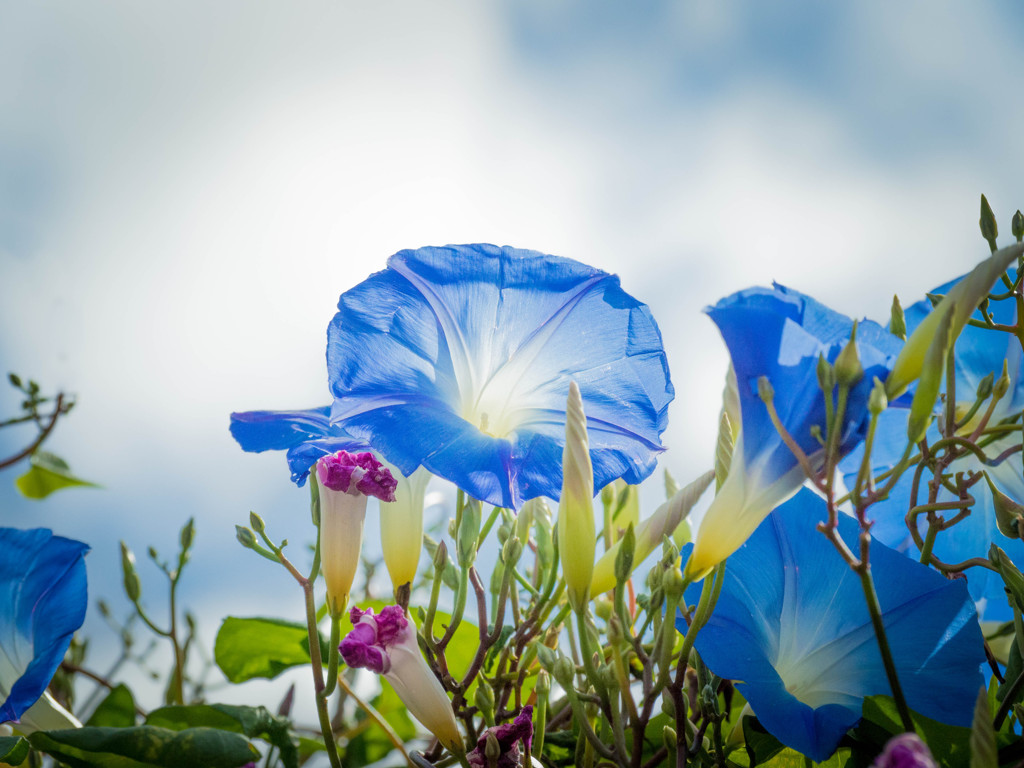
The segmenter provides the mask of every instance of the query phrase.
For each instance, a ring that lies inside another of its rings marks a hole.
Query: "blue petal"
[[[734,680],[764,726],[782,742],[820,762],[832,754],[845,731],[858,721],[864,696],[891,693],[858,579],[815,526],[827,513],[824,501],[806,488],[776,510],[728,561],[722,592],[712,618],[696,638],[696,648],[709,668],[717,675]],[[872,570],[892,651],[906,698],[912,710],[953,726],[971,723],[972,697],[983,682],[980,666],[984,663],[983,640],[972,601],[962,582],[950,580],[875,541],[871,548]],[[841,536],[855,548],[859,529],[854,520],[842,517],[839,522]]]
[[[740,398],[745,466],[760,473],[765,485],[797,466],[796,459],[780,438],[758,393],[758,378],[766,376],[775,390],[775,403],[781,422],[806,453],[814,454],[821,448],[811,432],[811,426],[825,427],[825,399],[817,383],[816,368],[819,354],[834,362],[851,334],[852,320],[795,291],[776,285],[773,289],[755,288],[736,293],[705,310],[719,328],[729,349],[737,379]],[[866,404],[875,376],[884,381],[902,343],[875,323],[865,320],[858,325],[857,348],[865,374],[850,392],[842,436],[841,451],[848,452],[863,438],[867,424]]]
[[[41,696],[63,658],[74,632],[84,622],[87,600],[84,555],[89,549],[84,543],[55,536],[47,529],[20,530],[9,528],[0,528],[0,621],[0,694],[7,694],[0,706],[0,722],[16,720]]]
[[[535,496],[559,497],[566,396],[572,378],[579,384],[587,413],[596,489],[623,475],[635,483],[653,471],[673,391],[658,329],[647,307],[622,291],[616,277],[571,260],[505,247],[473,245],[403,251],[390,258],[388,267],[342,295],[328,334],[328,368],[333,395],[332,421],[365,439],[406,475],[421,465],[486,502],[515,508]]]
[[[230,432],[244,451],[261,452],[268,450],[287,450],[287,459],[293,479],[300,487],[304,484],[310,468],[321,456],[341,450],[355,451],[368,449],[367,443],[354,437],[338,426],[331,426],[329,418],[330,406],[320,408],[290,411],[256,411],[231,414]]]

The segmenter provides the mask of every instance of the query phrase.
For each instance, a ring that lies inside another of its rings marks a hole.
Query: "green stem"
[[[341,622],[340,615],[331,617],[331,630],[329,647],[328,668],[328,674],[325,688],[322,695],[326,699],[333,693],[336,687],[338,679],[339,651]]]
[[[176,600],[177,576],[170,580],[170,627],[168,635],[173,647],[175,662],[175,669],[172,682],[175,702],[180,705],[184,705],[184,671],[185,663],[184,652],[178,640],[177,631],[177,621]]]
[[[900,684],[882,618],[882,613],[868,563],[864,562],[859,574],[867,605],[886,672],[903,728],[908,732],[914,732],[913,722]]]

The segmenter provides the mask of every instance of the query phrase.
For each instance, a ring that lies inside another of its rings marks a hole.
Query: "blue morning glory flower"
[[[985,376],[991,373],[998,377],[1006,360],[1011,387],[996,406],[990,424],[1020,412],[1024,406],[1024,362],[1019,341],[1011,334],[966,326],[957,340],[954,361],[958,413],[962,414],[973,403],[978,385]],[[991,542],[996,542],[1016,563],[1024,563],[1024,541],[1005,538],[997,529],[992,494],[986,482],[981,481],[970,488],[975,500],[971,515],[949,530],[937,533],[933,554],[946,563],[958,563],[973,557],[986,557]],[[888,545],[918,555],[904,521],[911,499],[912,472],[907,472],[891,491],[888,498],[873,505],[868,513],[874,520],[873,535]],[[906,445],[907,410],[892,405],[879,419],[871,461],[876,473],[892,468],[899,460]],[[984,568],[971,568],[965,572],[969,590],[986,620],[1006,621],[1012,618],[999,575]],[[952,472],[976,472],[984,469],[999,489],[1014,499],[1024,502],[1024,476],[1019,455],[1012,455],[995,467],[983,466],[973,453],[950,466]],[[932,310],[931,302],[925,298],[904,310],[908,334],[913,332]],[[987,309],[996,323],[1013,325],[1016,321],[1015,303],[1011,301],[991,302]],[[862,450],[857,449],[842,463],[848,486],[853,483],[862,458]],[[984,448],[988,456],[995,457],[1007,448],[1019,443],[1019,433],[1012,433]],[[945,295],[962,277],[935,288],[931,293]],[[930,444],[941,438],[934,423],[926,434]],[[954,496],[942,488],[938,501],[952,501]],[[927,529],[927,520],[923,514],[918,521],[922,536]],[[976,426],[974,421],[963,429],[969,433]],[[923,482],[921,494],[928,492]],[[983,319],[977,310],[973,317]]]
[[[69,646],[72,635],[83,624],[87,603],[86,573],[84,557],[89,547],[80,542],[53,535],[51,531],[40,528],[23,531],[11,528],[0,528],[0,632],[0,722],[17,721],[43,694]]]
[[[833,363],[850,338],[853,321],[804,295],[777,284],[772,289],[754,288],[739,292],[706,309],[723,336],[730,353],[738,390],[740,414],[740,431],[728,476],[702,521],[686,576],[697,580],[731,554],[776,506],[797,491],[805,479],[804,472],[778,433],[758,392],[758,379],[765,375],[775,391],[774,403],[782,424],[812,461],[823,452],[811,429],[816,426],[826,433],[824,396],[817,381],[816,368],[820,354]],[[850,390],[841,433],[840,452],[848,452],[864,438],[868,421],[867,403],[874,377],[885,380],[902,342],[877,324],[866,320],[859,322],[856,343],[864,375]]]
[[[845,732],[859,721],[864,697],[891,693],[858,577],[814,526],[828,516],[824,500],[805,488],[770,515],[728,560],[721,595],[708,623],[697,635],[695,647],[713,674],[733,680],[764,727],[780,741],[819,762],[830,757]],[[970,726],[977,692],[983,685],[983,640],[974,606],[962,581],[949,579],[877,542],[871,548],[871,566],[892,653],[908,705],[918,713],[950,725]],[[860,528],[854,519],[841,515],[838,532],[855,551]],[[687,600],[694,603],[698,595],[690,590]],[[676,626],[686,629],[680,617]]]
[[[420,466],[451,481],[475,498],[503,507],[515,508],[537,496],[559,498],[566,403],[570,380],[576,380],[584,399],[596,489],[620,477],[637,484],[653,471],[673,391],[659,330],[647,307],[621,290],[617,277],[571,260],[513,248],[487,245],[464,245],[401,251],[390,258],[388,267],[342,295],[328,331],[328,372],[333,396],[331,420],[367,442],[407,476]]]
[[[268,450],[285,450],[292,480],[301,487],[305,482],[311,468],[320,457],[342,450],[353,452],[368,450],[368,443],[350,435],[343,429],[329,422],[330,405],[307,410],[259,411],[231,413],[230,431],[243,450],[250,452],[262,452]]]

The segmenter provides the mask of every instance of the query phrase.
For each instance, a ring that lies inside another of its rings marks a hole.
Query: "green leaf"
[[[30,457],[30,469],[23,475],[17,478],[15,482],[17,488],[26,498],[41,499],[60,489],[75,486],[98,487],[96,484],[82,480],[72,475],[66,462],[53,454],[43,451],[37,451]]]
[[[743,720],[744,739],[749,759],[749,767],[753,768],[764,764],[786,749],[776,738],[767,732],[755,717],[748,717]]]
[[[87,726],[98,727],[131,727],[135,725],[135,702],[131,691],[122,683],[113,688],[99,705],[86,723]]]
[[[169,706],[152,711],[146,719],[146,724],[179,731],[189,728],[206,727],[242,734],[250,738],[260,738],[279,748],[281,760],[287,768],[298,768],[298,748],[287,719],[274,716],[262,706],[256,707],[216,704],[209,705]]]
[[[212,728],[191,728],[179,731],[145,725],[129,728],[86,727],[75,729],[35,732],[28,737],[32,747],[48,754],[72,768],[238,768],[259,758],[259,752],[243,736]]]
[[[230,682],[238,683],[255,678],[273,679],[286,670],[292,667],[311,663],[307,625],[270,618],[250,618],[228,617],[221,626],[216,638],[214,653],[216,663]],[[320,636],[322,659],[327,657],[327,641]]]
[[[985,690],[981,688],[976,704],[970,738],[970,768],[998,768],[998,760],[995,733],[993,728],[992,717]]]
[[[30,747],[29,743],[25,738],[18,736],[8,736],[4,737],[0,737],[0,762],[15,766],[21,764],[27,758]]]

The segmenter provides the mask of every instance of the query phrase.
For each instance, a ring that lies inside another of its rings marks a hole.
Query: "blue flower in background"
[[[844,733],[860,719],[863,697],[891,693],[858,576],[849,568],[825,537],[814,526],[828,516],[825,501],[806,488],[771,514],[729,559],[719,600],[707,625],[697,635],[695,647],[712,673],[733,680],[765,728],[783,743],[820,762],[830,757]],[[982,685],[983,639],[973,604],[962,581],[949,581],[934,571],[876,542],[871,548],[871,565],[888,638],[908,705],[918,713],[950,725],[970,726],[977,692]],[[838,529],[846,543],[856,550],[859,527],[854,519],[841,516]],[[700,591],[694,585],[687,594],[687,602],[695,603]],[[676,626],[686,629],[680,617]]]
[[[990,423],[1020,412],[1024,406],[1024,365],[1020,344],[1013,335],[966,325],[959,337],[955,349],[955,370],[958,415],[964,413],[974,401],[978,385],[989,372],[999,377],[1005,359],[1011,383],[1008,392],[997,404]],[[992,494],[983,479],[970,488],[975,500],[971,515],[949,530],[938,533],[933,549],[935,556],[947,563],[961,562],[970,558],[986,556],[991,543],[996,542],[1019,565],[1024,565],[1024,542],[1006,538],[997,530]],[[912,472],[907,472],[891,491],[888,498],[873,505],[868,513],[874,520],[873,535],[888,545],[918,556],[904,520],[911,500]],[[908,411],[891,405],[879,418],[871,462],[876,473],[890,469],[899,461],[905,447]],[[966,573],[969,590],[985,620],[1005,621],[1013,618],[1004,594],[1002,581],[998,574],[983,568],[971,568]],[[1013,499],[1024,502],[1024,476],[1019,455],[1013,455],[995,467],[985,467],[972,453],[950,466],[952,472],[986,471],[998,487]],[[931,302],[925,298],[904,310],[908,334],[913,332],[932,310]],[[989,312],[996,323],[1013,325],[1016,321],[1015,303],[1011,300],[989,303]],[[863,455],[861,448],[849,455],[842,465],[848,486],[853,483]],[[1020,441],[1020,433],[1011,433],[985,448],[986,454],[992,458]],[[945,295],[962,277],[934,289],[931,293]],[[934,423],[926,434],[932,444],[941,437]],[[951,501],[955,497],[943,488],[938,501]],[[918,521],[922,537],[928,526],[923,514]],[[977,422],[965,426],[966,433],[972,431]],[[922,481],[920,494],[927,494],[926,484]],[[979,310],[972,317],[982,320]],[[918,503],[928,500],[921,496]]]
[[[369,448],[365,441],[353,437],[340,427],[331,425],[329,416],[330,406],[320,408],[288,411],[254,411],[231,414],[230,431],[243,450],[250,452],[262,452],[268,450],[285,450],[292,480],[301,487],[305,482],[311,468],[320,457],[344,450],[351,452],[365,451]]]
[[[0,527],[0,634],[0,722],[18,721],[43,694],[69,646],[72,635],[83,623],[87,605],[86,571],[84,561],[88,546],[80,542],[53,535],[50,530],[39,528],[25,531]]]
[[[702,521],[685,575],[696,580],[731,554],[776,506],[798,490],[806,478],[791,450],[783,443],[758,392],[758,379],[765,375],[775,390],[774,402],[780,421],[801,448],[813,459],[823,451],[811,429],[816,426],[826,433],[824,396],[817,381],[816,367],[820,354],[833,363],[849,339],[854,321],[795,291],[776,284],[773,289],[753,288],[733,294],[706,310],[718,327],[729,350],[737,383],[740,413],[740,429],[729,474]],[[864,375],[850,390],[841,433],[840,452],[848,452],[864,438],[868,420],[867,403],[874,376],[884,381],[902,342],[876,323],[864,320],[858,326],[856,344]]]
[[[559,498],[568,381],[577,381],[585,403],[596,489],[620,477],[637,484],[654,470],[673,390],[658,328],[647,307],[624,292],[614,276],[571,260],[508,247],[467,245],[402,251],[390,258],[388,267],[341,296],[337,313],[328,330],[328,371],[334,397],[331,420],[367,442],[407,476],[421,465],[483,501],[512,509],[537,496]]]

